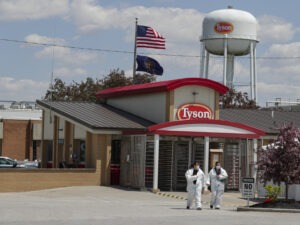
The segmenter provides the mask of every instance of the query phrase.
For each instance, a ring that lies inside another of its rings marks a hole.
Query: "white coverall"
[[[210,205],[216,208],[220,208],[221,206],[222,196],[224,192],[225,186],[225,180],[228,176],[227,172],[222,168],[221,167],[221,172],[219,176],[217,176],[215,168],[214,168],[210,170],[206,184],[211,186],[211,198]]]
[[[205,176],[202,170],[200,169],[199,169],[197,174],[193,176],[194,168],[190,168],[192,169],[187,170],[185,174],[185,175],[187,182],[187,193],[188,191],[187,206],[190,208],[195,198],[195,202],[196,208],[200,208],[202,207],[201,202],[201,194],[203,185],[205,185],[204,180]],[[192,182],[196,180],[196,184],[193,183],[195,182]]]

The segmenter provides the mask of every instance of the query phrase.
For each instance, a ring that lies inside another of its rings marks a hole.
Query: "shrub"
[[[270,200],[272,202],[276,202],[278,200],[278,196],[283,192],[283,189],[279,186],[277,185],[273,186],[269,184],[265,186],[265,190],[267,191],[266,198]]]

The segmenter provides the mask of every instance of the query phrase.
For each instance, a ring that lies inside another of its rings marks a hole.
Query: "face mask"
[[[222,167],[220,166],[216,166],[216,170],[217,168],[218,170]]]
[[[199,170],[199,166],[197,166],[193,169],[198,170]]]

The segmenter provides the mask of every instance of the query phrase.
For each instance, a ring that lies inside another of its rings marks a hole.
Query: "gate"
[[[229,190],[239,190],[239,186],[240,168],[240,157],[239,144],[237,143],[226,143],[225,146],[224,166],[229,176],[227,182],[226,188]]]

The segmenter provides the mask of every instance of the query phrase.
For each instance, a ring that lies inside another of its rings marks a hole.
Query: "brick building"
[[[33,107],[22,107],[21,103],[19,108],[18,105],[13,102],[10,106],[6,107],[3,105],[1,105],[0,112],[0,155],[9,157],[14,159],[21,160],[27,159],[30,160],[40,160],[39,151],[40,153],[41,136],[42,128],[41,130],[42,118],[42,111]]]

